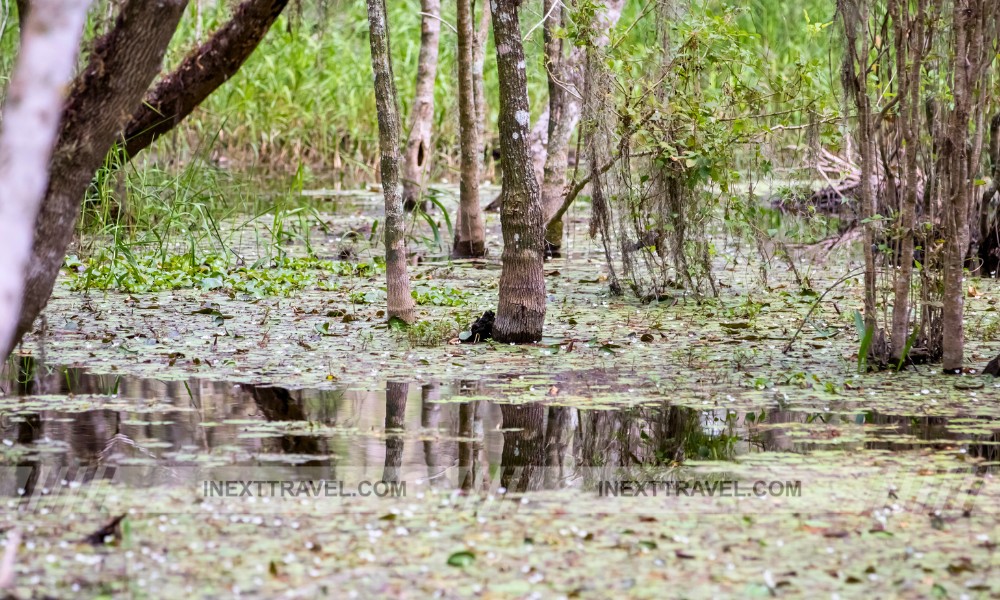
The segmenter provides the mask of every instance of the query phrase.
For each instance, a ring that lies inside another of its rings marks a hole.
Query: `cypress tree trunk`
[[[2,349],[5,357],[29,329],[46,304],[62,264],[87,187],[113,145],[125,121],[137,105],[160,69],[164,53],[187,4],[187,0],[129,0],[122,9],[112,30],[95,43],[88,65],[75,81],[63,113],[58,140],[49,169],[50,177],[46,196],[36,221],[31,262],[28,269],[18,327],[13,343]]]
[[[947,119],[941,146],[947,171],[944,182],[946,186],[945,231],[946,235],[943,304],[943,369],[945,373],[961,374],[964,356],[964,264],[970,245],[970,213],[978,213],[979,207],[973,204],[976,177],[979,173],[985,126],[985,102],[979,100],[986,85],[986,75],[993,55],[991,48],[997,34],[996,4],[990,0],[955,1],[953,8],[952,34],[953,38],[952,87],[953,105]]]
[[[453,256],[463,258],[482,257],[485,253],[484,224],[479,198],[480,125],[476,108],[474,51],[475,39],[471,0],[457,0],[459,96],[461,161],[460,200],[458,215],[456,219]]]
[[[397,96],[390,54],[390,37],[385,0],[367,0],[374,85],[378,118],[382,182],[385,204],[384,232],[386,252],[387,302],[388,319],[398,318],[408,323],[414,321],[414,301],[411,295],[406,261],[407,256],[403,223],[403,211],[400,179],[400,121]]]
[[[424,182],[432,157],[431,137],[434,113],[434,87],[439,53],[440,13],[440,0],[421,0],[422,21],[421,26],[421,39],[414,102],[411,115],[411,127],[404,156],[403,193],[404,209],[411,210],[416,207],[422,196]]]
[[[125,151],[127,158],[133,157],[162,135],[174,128],[213,92],[235,74],[257,47],[288,3],[288,0],[245,0],[235,10],[231,19],[220,28],[203,44],[190,53],[174,71],[159,81],[133,113],[125,129]]]
[[[0,239],[4,239],[4,252],[0,252],[0,346],[13,347],[24,289],[24,273],[30,261],[34,226],[48,184],[50,159],[56,142],[66,86],[70,83],[76,63],[89,0],[38,0],[38,5],[26,22],[22,21],[20,48],[8,90],[0,137]]]
[[[493,336],[499,342],[523,343],[541,340],[545,314],[545,285],[543,269],[544,229],[538,182],[534,173],[528,149],[528,138],[530,117],[526,83],[526,65],[519,24],[519,10],[522,0],[496,0],[492,17],[497,59],[500,95],[499,128],[503,177],[501,218],[504,246],[502,257],[502,270],[499,287],[499,301]]]

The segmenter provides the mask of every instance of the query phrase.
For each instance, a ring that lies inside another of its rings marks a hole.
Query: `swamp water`
[[[566,258],[545,263],[549,302],[544,342],[525,346],[449,344],[451,336],[495,303],[499,248],[496,215],[487,215],[491,260],[442,262],[433,243],[412,271],[421,322],[408,332],[391,331],[367,294],[385,283],[379,272],[299,273],[317,280],[278,297],[187,287],[154,292],[74,291],[58,284],[43,329],[6,370],[0,402],[0,532],[23,537],[16,563],[18,597],[565,597],[697,597],[855,594],[866,597],[972,597],[1000,595],[1000,484],[1000,389],[992,378],[939,376],[930,366],[901,373],[857,374],[851,310],[860,304],[859,285],[847,281],[810,312],[818,295],[852,267],[848,261],[800,266],[799,282],[775,260],[764,270],[751,248],[721,247],[717,259],[722,298],[702,304],[683,298],[649,305],[608,295],[601,254],[586,235],[586,218],[571,218]],[[983,364],[995,354],[997,282],[981,281],[968,301],[970,362]],[[334,260],[378,208],[373,201],[343,214],[326,212],[310,236],[311,253]],[[378,254],[359,243],[358,261]],[[290,254],[303,254],[299,243],[281,244]],[[795,333],[795,348],[781,351]]]

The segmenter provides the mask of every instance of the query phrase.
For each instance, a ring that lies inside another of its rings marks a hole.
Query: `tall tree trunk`
[[[0,343],[5,347],[13,347],[24,292],[25,272],[30,260],[34,226],[48,183],[48,169],[57,134],[64,101],[64,93],[73,76],[89,0],[37,0],[38,4],[21,30],[20,48],[7,92],[0,136],[0,239],[4,239],[4,252],[0,252]]]
[[[876,212],[876,200],[873,182],[875,163],[874,139],[875,135],[871,103],[867,88],[869,65],[870,42],[869,11],[865,0],[838,0],[838,10],[843,20],[847,46],[842,73],[844,86],[854,101],[857,112],[857,124],[856,135],[861,159],[861,199],[860,214],[862,226],[865,267],[864,323],[866,328],[874,333],[877,329],[876,282],[876,270],[874,256],[874,224],[872,218]]]
[[[477,135],[479,142],[478,152],[481,162],[485,157],[485,136],[486,123],[488,116],[488,108],[485,97],[484,78],[483,80],[486,48],[490,24],[490,4],[489,0],[484,0],[478,29],[474,43],[473,56],[473,86],[476,111]]]
[[[62,264],[87,187],[112,146],[123,125],[160,69],[164,53],[183,13],[188,0],[129,0],[122,9],[112,30],[96,42],[87,67],[77,78],[64,109],[59,137],[49,170],[50,178],[46,196],[36,220],[32,259],[28,269],[22,306],[15,343],[27,332],[47,302]],[[13,349],[12,344],[4,349],[4,357]]]
[[[433,148],[431,141],[434,113],[434,92],[439,50],[440,16],[440,0],[421,0],[422,19],[421,26],[421,43],[418,58],[418,69],[415,90],[415,97],[411,115],[411,127],[405,150],[403,173],[403,201],[405,210],[412,210],[417,206],[423,195],[423,186],[432,158]]]
[[[384,233],[386,252],[387,303],[388,319],[398,318],[408,323],[414,321],[414,301],[411,295],[406,261],[407,257],[400,180],[400,121],[397,96],[390,53],[390,37],[385,0],[367,0],[370,35],[371,54],[378,119],[382,183],[385,203]]]
[[[474,54],[475,36],[471,0],[457,0],[458,55],[461,170],[459,212],[456,220],[453,256],[463,258],[480,257],[485,254],[484,224],[479,197],[479,178],[480,146],[475,94],[475,73]]]
[[[570,139],[581,117],[586,46],[574,46],[566,57],[560,40],[555,38],[554,29],[560,25],[560,9],[550,10],[550,4],[559,0],[546,0],[545,41],[549,96],[549,123],[541,191],[543,214],[546,221],[546,240],[550,252],[555,256],[559,254],[563,233],[562,216],[559,212],[565,198],[566,174],[568,167]],[[593,25],[596,36],[592,42],[595,49],[608,45],[610,29],[617,24],[626,0],[608,0],[595,17]]]
[[[896,274],[892,323],[892,360],[898,364],[904,359],[911,318],[910,296],[912,292],[913,257],[916,216],[917,189],[919,185],[917,165],[919,139],[920,99],[920,76],[923,59],[926,0],[918,0],[916,16],[910,14],[910,2],[894,2],[889,5],[896,10],[893,18],[896,40],[898,92],[900,99],[900,122],[902,142],[899,151],[901,155],[903,192],[899,220],[900,237],[899,244],[899,270]]]
[[[523,343],[541,340],[545,314],[545,285],[543,268],[544,230],[538,182],[534,174],[528,150],[528,138],[530,117],[526,81],[526,65],[519,24],[519,8],[522,0],[496,0],[492,17],[498,69],[500,97],[499,126],[503,176],[501,222],[504,245],[499,290],[499,301],[493,336],[499,342]]]
[[[133,113],[124,131],[126,158],[132,158],[158,138],[172,129],[185,118],[212,93],[235,74],[257,47],[288,3],[288,0],[245,0],[235,10],[231,19],[220,28],[203,44],[190,53],[174,71],[159,81]]]
[[[952,34],[953,38],[952,89],[953,105],[947,118],[942,147],[946,168],[945,253],[943,307],[943,368],[945,373],[958,374],[962,372],[964,348],[964,265],[970,242],[970,212],[978,212],[978,206],[973,206],[974,182],[980,168],[984,123],[984,103],[979,99],[985,87],[987,70],[992,58],[991,46],[996,36],[996,8],[991,0],[955,0],[953,8]],[[973,140],[969,139],[970,131],[974,132]]]

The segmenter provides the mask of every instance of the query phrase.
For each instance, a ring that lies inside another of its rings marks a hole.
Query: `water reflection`
[[[12,454],[0,453],[0,464],[35,465],[70,468],[146,465],[160,469],[190,465],[249,466],[288,465],[320,468],[332,476],[344,468],[376,468],[386,482],[418,471],[429,486],[455,486],[468,491],[486,489],[497,476],[500,485],[514,492],[572,486],[586,469],[670,468],[689,460],[729,460],[748,452],[807,452],[820,448],[904,450],[929,445],[962,446],[972,455],[997,460],[1000,443],[1000,425],[990,420],[963,419],[958,432],[943,418],[881,415],[873,412],[833,414],[788,410],[754,413],[692,409],[664,404],[612,410],[589,410],[544,403],[512,404],[479,399],[491,391],[480,382],[431,383],[387,382],[377,390],[337,389],[290,389],[269,385],[228,384],[197,379],[170,381],[90,374],[76,369],[45,369],[26,358],[6,373],[0,423],[0,438]],[[561,379],[563,388],[588,385]],[[982,431],[967,432],[972,420]]]

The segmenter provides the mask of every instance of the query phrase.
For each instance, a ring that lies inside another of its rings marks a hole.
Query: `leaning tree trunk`
[[[422,19],[421,26],[421,44],[418,57],[418,69],[415,90],[415,97],[411,115],[411,127],[405,150],[403,172],[403,202],[405,210],[412,210],[419,204],[423,194],[424,180],[428,171],[432,155],[431,137],[434,113],[434,87],[438,62],[440,23],[440,0],[421,0]]]
[[[387,315],[389,319],[398,318],[408,323],[414,321],[414,301],[411,295],[406,261],[407,257],[403,219],[402,195],[399,181],[400,175],[399,155],[400,125],[397,95],[390,53],[390,37],[385,0],[367,0],[370,35],[371,54],[379,131],[382,182],[385,204],[384,232],[386,252],[387,300]]]
[[[528,149],[528,139],[530,115],[526,83],[525,58],[519,26],[519,10],[522,0],[496,0],[492,16],[499,82],[499,128],[503,176],[501,222],[504,247],[502,255],[502,269],[499,286],[499,301],[493,336],[499,342],[523,343],[541,340],[545,314],[545,285],[543,268],[544,230],[538,182],[534,173]]]
[[[61,267],[87,187],[113,145],[125,121],[137,105],[160,68],[165,51],[187,4],[187,0],[129,0],[122,9],[112,30],[96,42],[87,66],[77,78],[63,112],[60,134],[49,169],[50,178],[46,196],[36,220],[32,258],[27,273],[22,305],[15,341],[4,349],[4,356],[8,355],[16,343],[31,326],[46,304]]]
[[[480,146],[475,94],[475,79],[474,54],[475,36],[471,0],[457,0],[458,55],[461,170],[459,211],[456,220],[453,256],[463,258],[482,257],[485,253],[484,223],[479,198],[479,176]]]
[[[124,131],[126,158],[132,158],[158,138],[175,127],[214,91],[233,76],[257,47],[288,3],[288,0],[245,0],[235,10],[231,19],[220,28],[203,44],[190,53],[174,71],[159,81],[133,113]]]
[[[5,347],[13,347],[24,289],[24,275],[31,256],[33,228],[48,184],[48,168],[58,132],[66,87],[71,81],[76,63],[89,0],[38,0],[38,4],[21,30],[20,48],[7,93],[0,136],[0,239],[4,240],[4,252],[0,253],[0,343]]]

